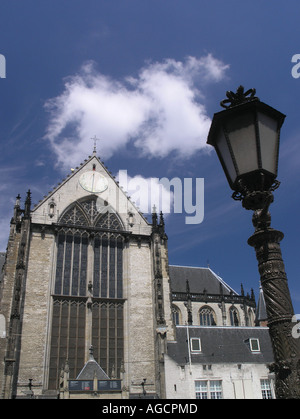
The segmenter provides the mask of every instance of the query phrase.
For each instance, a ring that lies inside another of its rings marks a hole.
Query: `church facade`
[[[253,295],[238,294],[209,269],[176,267],[169,266],[167,240],[163,216],[153,213],[151,223],[143,216],[94,152],[91,156],[32,208],[29,190],[22,209],[19,195],[15,204],[0,285],[0,372],[1,398],[18,398],[33,395],[38,398],[134,398],[144,396],[150,398],[166,398],[170,392],[167,388],[171,372],[166,370],[167,348],[174,350],[180,325],[204,327],[220,326],[234,328],[255,326],[255,301]],[[176,363],[176,355],[168,357]]]

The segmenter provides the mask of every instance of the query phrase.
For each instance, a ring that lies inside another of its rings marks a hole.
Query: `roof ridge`
[[[75,168],[77,169],[71,169],[71,173],[67,174],[62,180],[47,193],[38,203],[34,205],[34,207],[32,211],[34,211],[39,207],[50,197],[59,189],[69,180],[78,173],[79,169],[80,170],[86,165],[94,158],[96,158],[103,167],[109,173],[108,169],[107,168],[101,160],[101,159],[94,154],[93,154],[83,161],[80,165]]]

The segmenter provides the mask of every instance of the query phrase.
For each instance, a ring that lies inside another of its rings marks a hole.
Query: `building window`
[[[250,350],[253,352],[260,352],[260,350],[259,339],[255,338],[250,338],[249,340],[250,346]]]
[[[215,318],[215,314],[212,308],[208,307],[209,306],[205,306],[201,308],[199,312],[200,321],[200,325],[203,326],[215,326],[216,324]]]
[[[49,389],[57,389],[61,370],[67,360],[69,361],[70,373],[70,377],[76,377],[79,373],[83,366],[85,361],[85,339],[86,307],[84,302],[59,298],[54,300],[53,307],[52,330],[52,335],[50,353],[49,384]]]
[[[247,325],[251,326],[254,326],[254,317],[253,310],[249,309],[248,312],[248,320],[249,324]]]
[[[235,307],[231,307],[230,310],[230,322],[231,326],[239,326],[239,317],[237,309]]]
[[[88,237],[85,233],[81,235],[78,233],[73,234],[69,233],[60,232],[58,236],[57,249],[57,260],[55,284],[54,295],[77,296],[85,296],[86,294],[87,260]]]
[[[200,381],[195,381],[195,387],[196,399],[222,399],[222,381],[220,380],[213,380],[209,381],[205,380],[198,380]]]
[[[268,379],[262,379],[260,380],[261,384],[262,398],[265,399],[272,399],[272,394],[270,380]]]
[[[94,355],[95,359],[103,369],[109,377],[113,377],[113,369],[117,378],[120,377],[120,371],[123,358],[123,303],[118,303],[99,301],[95,301],[92,306],[92,343],[94,351]]]
[[[200,338],[192,338],[190,339],[191,351],[194,352],[201,352],[201,343]]]
[[[174,305],[172,305],[172,314],[173,322],[175,325],[179,325],[180,323],[180,309]]]
[[[61,369],[68,359],[71,378],[75,378],[83,367],[86,360],[87,336],[89,336],[94,349],[95,358],[107,375],[119,377],[123,355],[124,340],[123,335],[123,256],[124,238],[121,233],[123,227],[116,213],[102,212],[101,202],[97,197],[92,196],[71,204],[60,218],[57,239],[56,267],[53,294],[53,308],[49,368],[49,389],[57,389]],[[92,303],[88,302],[92,296]]]

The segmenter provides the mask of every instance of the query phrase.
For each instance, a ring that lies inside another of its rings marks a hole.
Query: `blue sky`
[[[10,220],[16,195],[20,193],[23,198],[30,187],[35,204],[77,165],[92,153],[93,143],[90,138],[95,135],[102,140],[97,146],[99,155],[114,174],[126,169],[131,177],[139,175],[146,178],[204,178],[204,221],[200,224],[185,224],[185,214],[171,214],[165,218],[169,242],[169,259],[171,264],[210,267],[239,292],[242,281],[246,292],[253,288],[258,295],[259,278],[254,250],[246,244],[253,231],[250,212],[243,209],[240,203],[232,200],[230,190],[215,153],[205,146],[207,132],[214,112],[221,110],[219,104],[227,90],[235,90],[241,83],[246,89],[255,87],[259,98],[287,115],[282,131],[278,179],[282,182],[271,208],[272,226],[285,232],[282,249],[295,311],[300,314],[299,177],[300,80],[292,77],[292,56],[300,52],[299,2],[295,0],[270,2],[258,0],[243,3],[236,0],[110,0],[0,0],[0,53],[6,58],[6,78],[0,79],[0,130],[1,152],[0,157],[1,191],[0,250],[5,251]]]

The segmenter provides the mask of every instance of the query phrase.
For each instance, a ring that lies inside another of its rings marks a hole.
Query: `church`
[[[142,214],[95,153],[91,155],[36,205],[32,207],[30,190],[26,195],[23,206],[18,195],[13,210],[6,253],[1,254],[0,303],[0,397],[4,399],[19,398],[97,398],[101,399],[168,398],[269,398],[273,396],[273,380],[267,368],[273,357],[266,321],[262,294],[257,307],[253,291],[246,295],[242,287],[240,295],[209,268],[170,266],[168,258],[168,241],[163,214],[153,212],[151,222]]]

